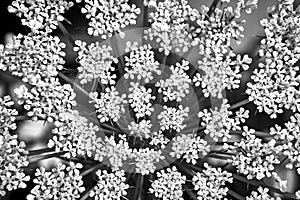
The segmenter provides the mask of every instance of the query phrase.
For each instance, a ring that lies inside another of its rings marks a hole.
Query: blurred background
[[[267,7],[276,3],[276,0],[260,0],[258,4],[258,9],[254,10],[252,14],[243,16],[246,20],[245,29],[245,38],[241,45],[235,47],[235,51],[242,54],[246,53],[253,57],[257,55],[260,37],[265,34],[259,23],[260,19],[267,18]],[[50,136],[51,125],[44,124],[44,122],[33,122],[26,120],[19,122],[17,131],[21,140],[25,141],[27,145],[30,149],[37,149],[45,147]],[[13,1],[7,0],[0,0],[0,44],[10,43],[13,35],[20,33],[25,34],[29,32],[28,28],[21,25],[20,18],[7,12],[7,6]],[[288,121],[291,113],[286,111],[277,118],[272,120],[266,114],[257,112],[255,106],[250,103],[244,107],[250,110],[250,117],[246,125],[261,131],[269,132],[269,128],[275,124],[281,125]],[[86,35],[86,29],[87,21],[84,16],[80,14],[80,9],[75,6],[65,13],[65,18],[70,21],[73,25],[63,22],[65,26],[71,34],[74,39],[90,40],[90,36]],[[249,70],[242,73],[243,74],[242,83],[240,89],[232,91],[225,91],[230,104],[246,99],[245,89],[246,83],[250,81],[250,77],[253,70],[257,65],[257,62],[254,62]],[[22,83],[18,79],[13,77],[6,73],[0,72],[0,96],[11,94],[14,89]],[[286,170],[283,168],[279,168],[281,179],[288,179],[288,191],[293,192],[299,188],[299,176],[294,170]],[[66,65],[76,68],[77,64],[74,62],[76,55],[72,50],[72,48],[65,39],[60,30],[56,30],[52,34],[60,36],[62,40],[67,44],[66,53]],[[21,189],[10,193],[2,199],[20,200],[25,199],[26,195],[31,189],[33,185],[30,182],[28,189]],[[249,194],[249,185],[236,182],[233,186],[235,191],[239,191],[242,196]],[[191,7],[199,8],[204,4],[209,6],[212,0],[190,0]],[[52,166],[58,161],[52,158],[42,162],[37,163],[35,165]],[[135,2],[139,8],[142,6],[142,1],[138,0],[134,1],[130,0],[130,2]],[[135,27],[141,27],[143,23],[140,19]],[[21,106],[16,106],[20,112],[23,112]],[[296,5],[300,4],[300,0],[295,0]],[[270,181],[270,184],[276,185]],[[128,26],[128,29],[133,28]]]

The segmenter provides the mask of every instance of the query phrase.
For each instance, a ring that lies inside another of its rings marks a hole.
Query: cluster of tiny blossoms
[[[197,192],[197,200],[204,200],[208,199],[212,200],[225,199],[224,197],[227,195],[228,189],[229,188],[225,187],[226,182],[232,183],[233,181],[232,174],[226,171],[224,171],[220,168],[215,168],[211,166],[206,163],[204,163],[204,165],[205,169],[201,172],[197,172],[193,178],[192,177],[192,182],[194,186],[194,188]]]
[[[19,142],[17,135],[12,135],[5,129],[4,132],[0,132],[0,167],[1,165],[0,172],[0,197],[6,195],[6,190],[10,191],[15,190],[19,188],[26,188],[25,182],[29,181],[30,177],[24,173],[24,168],[27,167],[29,164],[28,156],[27,158],[28,153],[25,149],[25,142]]]
[[[150,189],[149,187],[149,192],[154,194],[155,197],[160,198],[164,200],[174,199],[175,200],[183,200],[183,190],[182,186],[186,181],[186,177],[179,172],[178,172],[177,168],[173,166],[172,168],[168,168],[165,170],[160,170],[157,174],[157,179],[152,182],[151,187]]]
[[[7,130],[15,130],[17,127],[15,123],[16,116],[18,115],[18,111],[15,109],[11,108],[14,104],[14,102],[12,101],[10,96],[5,96],[2,98],[0,98],[0,134]]]
[[[87,19],[89,19],[89,27],[87,30],[89,35],[97,36],[101,36],[102,39],[110,38],[115,34],[120,34],[121,38],[125,36],[125,33],[121,30],[129,25],[133,25],[136,24],[136,19],[140,12],[140,8],[137,8],[135,4],[129,5],[127,0],[110,0],[106,1],[98,0],[84,0],[85,5],[81,10],[82,13],[85,14]]]
[[[111,73],[113,73],[115,69],[112,65],[112,63],[117,63],[118,59],[114,58],[112,55],[112,49],[110,46],[102,45],[98,42],[92,43],[87,46],[86,47],[86,43],[76,39],[75,44],[78,46],[74,47],[74,51],[78,52],[78,58],[77,56],[78,61],[81,66],[77,68],[79,74],[78,75],[81,84],[86,84],[84,83],[90,82],[96,79],[99,79],[99,82],[103,84],[115,84],[116,75]]]
[[[112,173],[109,173],[105,170],[98,170],[96,173],[98,180],[96,186],[89,192],[89,196],[94,198],[96,200],[104,200],[102,199],[111,200],[121,200],[123,196],[127,195],[127,191],[126,191],[129,187],[129,185],[125,183],[126,178],[125,175],[124,171],[116,171]]]
[[[59,21],[63,21],[65,19],[62,15],[74,5],[74,2],[69,2],[62,0],[16,0],[8,7],[8,11],[12,13],[16,13],[18,17],[22,18],[21,20],[22,24],[29,27],[34,32],[44,31],[48,32],[52,32],[52,30],[57,28]]]
[[[44,167],[38,168],[35,173],[35,179],[32,181],[36,184],[27,197],[27,200],[32,200],[45,199],[43,200],[59,199],[74,200],[80,198],[81,193],[85,191],[83,184],[82,177],[80,174],[80,169],[83,167],[82,164],[77,163],[77,164],[70,162],[69,165],[64,165],[66,164],[59,163],[57,167],[52,169],[50,172],[46,171]]]
[[[189,25],[186,21],[195,21],[199,15],[198,11],[190,7],[187,0],[182,0],[176,1],[166,0],[162,2],[158,2],[155,0],[151,0],[148,4],[150,9],[152,6],[155,10],[149,13],[149,22],[151,23],[151,27],[145,31],[145,38],[151,40],[155,40],[159,45],[159,51],[165,53],[165,55],[169,55],[171,51],[178,52],[187,52],[190,47],[196,45],[197,43],[195,40],[196,33],[193,26]]]
[[[234,117],[230,116],[233,114],[229,109],[230,105],[227,102],[227,100],[223,100],[222,104],[221,104],[220,108],[215,108],[209,112],[206,108],[198,113],[198,117],[202,120],[201,125],[205,127],[205,128],[204,132],[212,137],[214,141],[219,141],[217,140],[222,139],[223,142],[227,142],[231,137],[230,131],[233,131],[240,130],[240,124],[245,122],[245,121],[249,116],[249,111],[244,109],[245,108],[240,108],[235,114],[237,115]]]
[[[63,65],[65,62],[63,58],[65,54],[62,50],[66,45],[60,41],[59,37],[55,36],[51,36],[45,33],[30,33],[26,35],[19,34],[13,38],[13,44],[7,44],[6,47],[2,53],[0,53],[0,69],[4,71],[8,70],[15,76],[21,77],[23,82],[27,82],[32,85],[38,85],[40,81],[53,77],[57,75],[59,70],[63,69]]]
[[[247,195],[246,200],[281,200],[281,198],[279,197],[275,197],[277,198],[272,197],[268,194],[269,190],[268,188],[262,188],[261,186],[256,190],[258,191],[252,191],[250,196],[248,196]]]
[[[175,157],[178,159],[182,157],[186,160],[187,164],[191,162],[194,166],[196,164],[198,159],[205,156],[210,151],[210,147],[205,140],[200,138],[200,136],[196,136],[192,134],[183,134],[178,136],[177,136],[173,139],[172,148],[173,151],[169,154],[173,157]]]
[[[260,112],[264,111],[272,117],[270,118],[276,118],[278,113],[283,113],[283,108],[292,110],[293,112],[300,111],[300,99],[299,84],[300,80],[299,73],[299,67],[296,63],[300,57],[300,10],[293,10],[293,1],[288,1],[285,3],[280,3],[277,8],[273,7],[273,11],[270,13],[271,19],[265,19],[261,20],[261,24],[264,28],[266,37],[261,40],[261,49],[258,54],[265,59],[265,63],[259,63],[259,68],[253,71],[254,75],[252,77],[254,83],[248,83],[248,88],[245,92],[249,94],[249,99],[255,103]]]
[[[298,113],[293,116],[291,116],[290,121],[285,124],[285,128],[281,128],[280,126],[276,125],[274,127],[270,128],[270,133],[275,139],[277,144],[283,148],[283,154],[288,157],[289,161],[287,165],[286,164],[287,168],[291,169],[295,166],[297,169],[298,174],[300,174],[300,154],[299,156],[300,146],[299,132],[300,128],[300,113],[299,115]]]
[[[161,75],[161,71],[157,68],[159,68],[159,62],[155,60],[154,56],[154,52],[150,44],[146,45],[143,45],[138,47],[138,43],[137,42],[131,43],[129,40],[126,44],[126,47],[125,52],[129,53],[129,55],[124,57],[125,61],[125,69],[126,73],[124,74],[124,78],[126,79],[130,78],[131,79],[137,78],[139,80],[144,79],[145,83],[147,83],[154,78],[153,76],[154,74]]]
[[[159,88],[158,91],[159,93],[163,93],[164,95],[163,99],[166,103],[169,99],[171,101],[175,100],[179,102],[184,98],[185,98],[188,93],[189,93],[191,80],[187,74],[186,72],[189,68],[189,62],[184,60],[183,59],[182,64],[178,63],[177,62],[175,66],[170,66],[170,69],[172,73],[170,77],[165,80],[161,80],[154,85]]]
[[[65,156],[68,158],[79,156],[87,156],[91,157],[95,150],[97,142],[101,139],[97,137],[95,133],[99,130],[99,127],[94,125],[92,122],[88,123],[88,120],[84,117],[79,116],[78,113],[73,113],[71,117],[65,117],[64,121],[60,123],[56,123],[56,127],[52,130],[53,136],[48,143],[49,148],[55,147],[55,152],[66,152]]]

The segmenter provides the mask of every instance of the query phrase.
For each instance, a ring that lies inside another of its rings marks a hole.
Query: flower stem
[[[197,200],[197,195],[192,191],[188,188],[186,187],[188,186],[183,185],[184,190],[190,197],[190,199],[195,200]]]
[[[82,177],[94,172],[96,172],[99,168],[103,167],[103,165],[99,163],[100,164],[97,164],[90,168],[84,171],[79,175],[82,176]]]
[[[30,150],[27,152],[29,152],[29,156],[33,156],[45,153],[53,152],[55,149],[53,148],[46,148],[42,149]]]
[[[58,157],[65,154],[68,151],[63,151],[61,152],[52,152],[48,154],[42,155],[36,155],[29,158],[29,162],[32,163],[38,162],[38,161],[47,159],[51,158]]]
[[[239,200],[245,200],[245,198],[239,194],[234,191],[230,190],[227,192],[227,193],[233,197]]]
[[[247,99],[243,100],[230,106],[229,110],[232,110],[245,105],[251,102],[251,101],[248,100],[250,99]]]

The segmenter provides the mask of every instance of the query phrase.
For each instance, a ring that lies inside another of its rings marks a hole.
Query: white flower
[[[82,164],[77,163],[77,164],[71,162],[66,166],[65,164],[59,163],[57,167],[48,172],[43,167],[36,169],[35,178],[33,181],[36,184],[27,197],[27,200],[33,200],[44,199],[44,200],[59,199],[74,200],[80,198],[81,194],[85,189],[83,185],[82,177],[79,170],[83,167]]]
[[[195,21],[199,14],[197,10],[190,7],[187,0],[174,1],[168,0],[164,0],[166,1],[155,3],[150,3],[155,7],[155,11],[149,13],[149,21],[151,24],[151,28],[145,30],[145,38],[151,40],[155,40],[160,46],[158,51],[163,52],[168,56],[171,51],[180,52],[187,52],[191,46],[196,44],[195,40],[196,34],[194,31],[195,28],[186,22],[190,20]]]
[[[160,150],[157,151],[157,150],[146,148],[142,149],[134,149],[132,153],[132,157],[134,158],[135,162],[136,169],[136,173],[140,173],[142,175],[147,175],[155,172],[156,168],[155,164],[164,159],[164,156],[162,156],[162,151]]]
[[[129,89],[130,94],[128,95],[129,101],[128,99],[129,104],[133,109],[137,118],[142,118],[146,116],[150,116],[154,109],[152,106],[151,100],[155,100],[156,97],[151,95],[152,90],[150,89],[152,88],[147,88],[143,86],[140,86],[139,83],[130,82],[131,87]]]
[[[150,145],[154,145],[156,146],[160,145],[160,148],[164,149],[170,140],[162,134],[162,131],[158,131],[160,132],[153,132],[151,136],[151,141],[149,143]]]
[[[8,131],[4,129],[4,132],[0,132],[0,167],[1,165],[0,172],[0,197],[6,195],[6,190],[10,191],[15,190],[19,188],[26,188],[25,182],[29,181],[30,177],[24,173],[24,168],[29,166],[28,153],[25,149],[25,142],[19,142],[17,135],[10,135]]]
[[[121,37],[125,35],[121,30],[130,25],[136,24],[136,20],[137,16],[141,12],[139,8],[137,8],[135,4],[129,5],[127,0],[110,0],[106,1],[98,0],[84,0],[85,6],[81,10],[82,14],[86,14],[86,18],[89,19],[89,27],[87,30],[89,35],[97,36],[101,36],[102,40],[112,36],[114,33],[119,34]]]
[[[65,62],[63,58],[66,54],[62,50],[66,46],[60,40],[57,36],[51,36],[45,33],[36,34],[32,33],[26,35],[22,35],[20,34],[14,37],[14,45],[8,44],[0,57],[0,69],[4,71],[8,70],[14,75],[22,78],[22,81],[27,82],[33,85],[37,85],[41,80],[44,81],[48,79],[57,75],[58,71],[62,69]]]
[[[89,196],[94,198],[96,200],[104,200],[102,199],[109,200],[119,200],[123,199],[123,197],[127,195],[127,190],[129,187],[129,185],[125,183],[126,177],[125,178],[125,173],[123,170],[119,171],[116,171],[112,173],[109,173],[105,170],[99,170],[96,172],[97,178],[97,183],[95,187],[90,191]]]
[[[183,190],[182,186],[186,181],[186,177],[179,172],[178,172],[176,167],[174,165],[172,168],[168,168],[165,170],[160,170],[157,174],[157,179],[152,182],[151,187],[150,189],[149,187],[149,192],[154,194],[155,197],[160,198],[164,200],[172,199],[175,200],[183,200]]]
[[[126,160],[132,157],[132,149],[130,149],[129,144],[126,140],[126,136],[120,136],[121,139],[117,142],[113,136],[109,137],[105,137],[105,139],[99,143],[96,149],[96,153],[94,158],[95,160],[99,160],[101,162],[104,160],[108,160],[110,165],[113,170],[117,170],[121,168]]]
[[[226,182],[232,183],[233,181],[232,174],[224,170],[224,171],[220,168],[215,168],[211,166],[210,167],[207,163],[203,163],[205,168],[202,172],[197,172],[195,176],[192,178],[192,182],[194,186],[194,188],[197,192],[197,200],[204,200],[209,199],[213,200],[222,199],[227,195],[228,189],[229,188],[225,187]]]
[[[10,96],[5,96],[2,98],[0,98],[0,133],[2,133],[7,130],[15,130],[17,127],[15,123],[16,116],[18,115],[18,111],[15,109],[11,108],[14,104],[14,102],[12,101]]]
[[[126,47],[125,52],[129,52],[129,56],[124,56],[125,62],[125,69],[126,73],[124,74],[124,78],[126,79],[130,78],[131,79],[138,78],[136,79],[140,80],[144,79],[145,83],[147,83],[154,78],[154,74],[161,75],[161,71],[157,68],[159,68],[159,62],[155,60],[154,53],[155,52],[151,50],[152,48],[150,44],[137,47],[138,43],[134,42],[132,45],[130,41],[126,42]]]
[[[106,87],[105,92],[101,92],[99,96],[101,97],[98,97],[98,93],[96,92],[90,94],[90,98],[93,99],[89,102],[93,102],[97,113],[98,118],[101,122],[105,122],[110,120],[110,119],[114,121],[114,122],[118,121],[118,120],[125,111],[124,106],[127,102],[125,99],[126,95],[126,94],[119,95],[119,93],[116,89],[116,88],[112,86],[113,87]]]
[[[182,99],[186,97],[187,94],[189,94],[191,80],[187,74],[186,72],[189,68],[189,62],[184,60],[183,59],[182,64],[178,63],[177,62],[175,66],[171,65],[170,69],[172,73],[170,77],[169,78],[165,80],[161,80],[154,85],[157,87],[159,87],[158,92],[164,94],[163,100],[166,102],[169,100],[171,101],[175,100],[178,102],[182,101]]]
[[[78,113],[74,113],[71,119],[67,119],[51,131],[55,135],[49,140],[48,145],[49,148],[55,147],[55,151],[58,152],[66,151],[68,152],[64,155],[68,158],[75,157],[79,155],[83,156],[87,156],[91,157],[97,148],[96,144],[102,138],[97,138],[96,133],[100,128],[96,126],[92,123],[89,123],[87,119],[78,115]]]
[[[276,141],[273,139],[267,142],[263,142],[262,139],[256,137],[254,133],[256,132],[252,129],[249,130],[248,127],[244,127],[243,133],[243,137],[240,142],[236,142],[231,148],[237,150],[233,158],[232,164],[236,167],[238,172],[247,175],[247,179],[252,179],[256,178],[256,179],[260,180],[266,177],[271,177],[276,165],[280,163],[279,157],[279,153],[283,150],[281,146],[276,145]]]
[[[52,30],[57,28],[59,21],[63,21],[65,17],[61,16],[75,4],[73,2],[69,2],[62,0],[14,0],[8,8],[8,12],[15,13],[18,17],[22,18],[21,20],[22,24],[29,27],[34,32],[44,31],[48,32],[52,32]]]
[[[198,159],[204,156],[208,153],[210,149],[209,147],[210,147],[204,139],[202,139],[198,136],[196,136],[192,134],[183,134],[178,136],[177,136],[171,141],[173,141],[172,146],[172,152],[169,154],[173,157],[176,157],[178,160],[183,154],[183,158],[187,161],[185,162],[189,163],[191,162],[194,166],[196,164]]]
[[[263,111],[270,115],[271,118],[276,118],[278,113],[282,113],[284,108],[292,110],[293,112],[300,111],[300,94],[299,89],[300,77],[298,74],[299,70],[299,66],[295,65],[300,58],[300,47],[299,43],[300,39],[300,17],[299,12],[294,12],[292,6],[280,2],[278,6],[279,9],[275,11],[271,15],[271,19],[265,19],[261,21],[261,24],[265,30],[266,38],[261,40],[261,48],[259,52],[260,56],[265,58],[265,63],[259,63],[259,68],[254,70],[253,73],[252,79],[255,83],[247,83],[248,88],[245,92],[249,95],[249,99],[257,105],[259,113]]]
[[[258,191],[252,191],[250,196],[248,196],[247,195],[246,200],[281,200],[281,198],[279,197],[275,197],[277,198],[272,197],[268,194],[269,190],[268,188],[264,188],[260,186],[259,186],[257,190]]]
[[[167,130],[173,129],[174,130],[177,132],[179,132],[186,127],[186,124],[184,124],[184,120],[188,117],[189,107],[185,107],[185,108],[181,105],[178,106],[178,109],[171,107],[167,107],[165,104],[163,107],[163,111],[159,114],[157,118],[160,120],[160,124],[161,128],[160,128],[162,131]]]
[[[92,43],[87,46],[86,47],[86,43],[76,39],[75,44],[78,45],[74,47],[74,51],[78,51],[78,61],[81,66],[77,68],[79,73],[78,76],[82,85],[88,82],[95,81],[95,79],[99,79],[99,82],[103,84],[115,84],[116,74],[112,73],[116,70],[112,65],[113,62],[117,64],[118,60],[112,56],[112,47],[104,45],[101,46],[99,42]]]
[[[273,138],[275,139],[277,144],[281,146],[283,149],[283,154],[288,157],[288,162],[287,167],[290,168],[296,167],[299,174],[300,174],[300,157],[299,153],[300,149],[300,113],[299,115],[298,113],[293,116],[290,117],[290,121],[286,123],[284,128],[279,127],[281,126],[275,125],[276,126],[270,128],[270,134],[275,137]]]
[[[63,115],[69,111],[71,111],[72,107],[76,105],[75,97],[76,95],[72,89],[71,85],[67,84],[61,85],[57,78],[52,78],[44,80],[46,81],[41,81],[35,86],[29,90],[28,88],[23,85],[15,89],[15,93],[18,99],[18,103],[24,105],[24,109],[28,111],[27,115],[31,117],[35,121],[40,118],[48,121],[49,122],[55,121],[59,121],[63,120]]]
[[[150,120],[143,120],[138,123],[137,123],[133,121],[128,125],[128,130],[130,131],[130,135],[137,136],[141,138],[149,139],[152,125]]]
[[[212,137],[214,141],[218,141],[220,139],[224,142],[229,141],[227,140],[231,138],[230,131],[241,130],[240,125],[240,124],[245,122],[245,121],[249,116],[249,111],[244,109],[245,108],[240,108],[240,110],[236,112],[236,116],[234,117],[231,115],[233,114],[229,109],[230,105],[228,104],[226,98],[222,103],[220,107],[221,108],[215,108],[209,112],[206,108],[198,113],[198,117],[202,120],[201,125],[206,127],[205,128],[204,132]]]

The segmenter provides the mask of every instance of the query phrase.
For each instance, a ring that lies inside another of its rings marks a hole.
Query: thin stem
[[[75,42],[70,33],[69,32],[61,22],[58,22],[58,26],[61,31],[66,38],[69,43],[73,48],[75,43]],[[65,20],[68,22],[66,19]]]
[[[144,176],[142,175],[140,179],[140,184],[139,191],[138,200],[142,200],[142,195],[144,180]]]
[[[251,101],[248,100],[250,99],[247,99],[243,100],[230,106],[229,110],[232,110],[245,105],[251,102]]]
[[[58,157],[65,154],[68,151],[64,151],[60,152],[55,152],[48,154],[42,155],[38,155],[30,157],[29,160],[30,163],[34,163],[39,161],[41,160],[45,160],[51,158]]]
[[[103,167],[103,165],[99,163],[100,164],[97,164],[92,167],[91,168],[84,171],[79,175],[82,176],[82,177],[94,172],[96,172],[99,168]]]
[[[71,79],[62,73],[60,72],[58,72],[58,76],[67,82],[72,85],[77,89],[82,92],[82,93],[88,97],[89,97],[89,96],[88,92],[84,90],[84,89],[74,82],[75,81]]]
[[[29,156],[33,156],[45,153],[53,152],[55,149],[53,148],[42,148],[44,149],[29,150],[28,153],[29,151]]]

